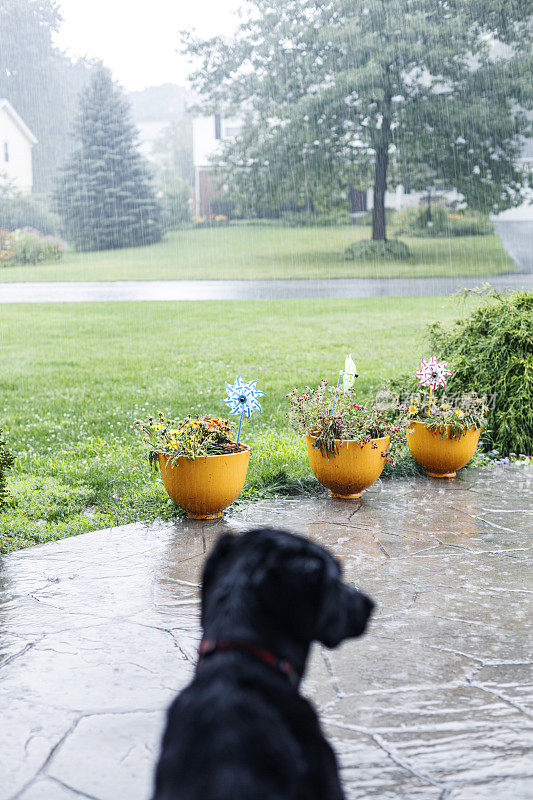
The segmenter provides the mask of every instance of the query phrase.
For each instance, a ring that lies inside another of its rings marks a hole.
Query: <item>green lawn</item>
[[[82,281],[178,279],[236,279],[420,276],[452,275],[471,276],[499,273],[514,270],[514,265],[496,236],[479,236],[442,239],[401,237],[412,248],[413,256],[411,262],[348,262],[343,259],[342,254],[347,245],[360,238],[370,238],[370,228],[353,226],[292,228],[266,225],[234,225],[208,229],[188,229],[168,234],[162,242],[152,246],[90,253],[67,253],[62,262],[37,266],[0,268],[0,282],[29,281]]]
[[[0,515],[0,551],[135,520],[173,516],[177,512],[163,491],[160,479],[149,473],[132,420],[161,410],[171,415],[200,412],[224,415],[224,380],[233,381],[240,372],[245,379],[259,378],[264,412],[245,424],[243,439],[254,447],[244,498],[258,497],[269,491],[303,491],[313,486],[303,442],[286,429],[286,394],[295,386],[316,383],[324,376],[333,383],[348,351],[353,352],[360,374],[358,385],[362,396],[370,397],[382,380],[414,368],[425,354],[423,335],[426,323],[437,319],[448,321],[465,311],[454,300],[439,297],[210,303],[122,303],[0,306],[0,424],[18,460],[8,480],[13,506]],[[473,297],[465,301],[467,308],[477,301]]]

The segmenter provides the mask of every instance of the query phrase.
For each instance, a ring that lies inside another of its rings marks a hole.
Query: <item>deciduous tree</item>
[[[388,182],[409,182],[412,187],[428,187],[439,180],[461,192],[472,208],[497,211],[519,201],[524,178],[516,164],[522,138],[530,129],[525,111],[531,100],[532,57],[526,43],[532,14],[529,0],[279,0],[247,0],[248,15],[231,40],[216,37],[205,41],[185,36],[185,48],[200,63],[191,78],[207,109],[240,113],[246,119],[241,136],[226,146],[218,162],[225,182],[233,191],[260,201],[294,191],[295,187],[305,196],[336,195],[352,186],[373,186],[373,239],[385,240],[385,193]]]

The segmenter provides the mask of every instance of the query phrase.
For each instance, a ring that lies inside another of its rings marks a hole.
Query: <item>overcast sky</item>
[[[178,31],[194,28],[204,37],[218,33],[229,34],[239,21],[235,11],[244,4],[239,0],[58,0],[64,21],[56,40],[57,45],[73,55],[101,58],[113,72],[115,77],[126,89],[135,90],[168,82],[185,85],[188,71],[188,60],[176,52],[179,42]]]

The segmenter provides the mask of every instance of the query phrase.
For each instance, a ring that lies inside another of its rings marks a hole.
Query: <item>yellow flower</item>
[[[409,412],[410,414],[414,414],[418,413],[419,409],[415,405],[411,405],[409,408]]]
[[[464,412],[460,409],[455,409],[455,413],[459,418],[463,418],[464,416]]]

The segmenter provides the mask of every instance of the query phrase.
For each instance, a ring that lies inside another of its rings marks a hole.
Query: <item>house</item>
[[[203,217],[211,215],[210,200],[221,191],[213,177],[211,159],[220,147],[221,143],[237,136],[242,126],[242,121],[236,118],[226,118],[219,114],[205,117],[194,117],[193,122],[193,157],[195,181],[194,196],[194,207],[196,216]]]
[[[129,92],[128,96],[131,106],[131,114],[139,135],[139,151],[148,161],[155,161],[153,149],[155,144],[172,123],[182,122],[188,118],[187,106],[195,99],[185,88],[174,84],[167,83],[157,86],[152,86],[142,90]]]
[[[193,118],[193,156],[195,181],[193,206],[196,216],[205,217],[211,215],[210,200],[221,192],[221,188],[214,179],[211,158],[215,156],[222,143],[231,139],[238,135],[242,127],[242,120],[235,118],[226,118],[219,114]],[[429,188],[423,191],[416,191],[399,184],[385,192],[385,207],[395,210],[418,206],[428,201],[428,196],[434,201],[443,201],[449,204],[461,204],[463,197],[456,189],[451,187]],[[347,196],[350,206],[351,215],[355,218],[373,209],[373,188],[365,189],[351,188]],[[525,141],[519,162],[525,170],[533,166],[533,139]],[[532,192],[527,193],[528,199],[524,206],[526,216],[529,220],[533,213],[531,203]]]
[[[0,98],[0,176],[4,175],[15,184],[18,189],[25,193],[31,193],[33,185],[32,152],[33,145],[37,144],[37,140],[31,131],[6,98]]]

